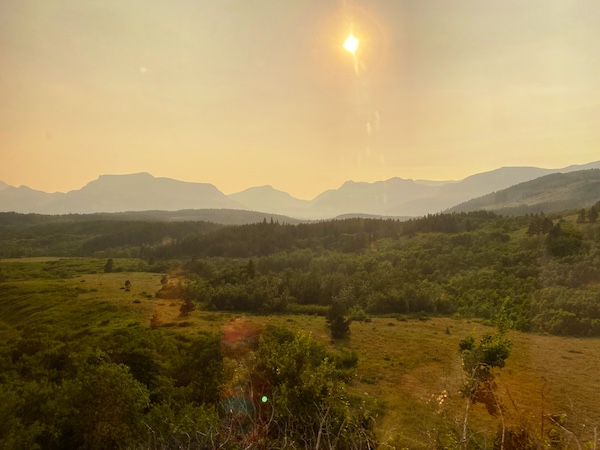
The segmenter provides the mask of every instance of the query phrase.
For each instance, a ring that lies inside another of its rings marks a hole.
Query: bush
[[[365,322],[367,322],[369,318],[365,311],[358,305],[356,305],[349,309],[348,314],[348,319],[352,321]]]

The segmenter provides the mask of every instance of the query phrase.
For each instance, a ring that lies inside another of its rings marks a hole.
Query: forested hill
[[[588,208],[600,200],[600,169],[591,169],[566,173],[555,173],[540,177],[460,204],[448,210],[448,212],[461,212],[479,210],[488,210],[507,215],[521,215],[534,213],[563,211],[567,209],[573,209]]]
[[[323,249],[347,252],[362,251],[369,247],[371,241],[383,238],[397,238],[402,235],[433,231],[453,233],[473,230],[496,218],[495,214],[486,212],[434,215],[423,218],[409,220],[352,218],[311,223],[292,224],[279,221],[278,216],[264,215],[258,223],[232,226],[227,226],[206,221],[175,221],[151,220],[162,212],[136,213],[51,216],[34,214],[0,213],[0,257],[57,256],[112,256],[178,258],[215,256],[230,257],[246,257],[263,256],[279,251],[288,251],[300,248]]]
[[[111,221],[135,221],[158,222],[195,222],[202,221],[225,225],[234,225],[251,224],[261,222],[265,219],[271,219],[284,223],[294,224],[310,222],[280,215],[253,211],[230,209],[188,209],[175,211],[155,210],[106,213],[78,214],[67,214],[53,215],[30,213],[26,214],[14,212],[0,212],[0,225],[11,223],[26,225],[48,223],[64,223],[87,222],[98,220]]]

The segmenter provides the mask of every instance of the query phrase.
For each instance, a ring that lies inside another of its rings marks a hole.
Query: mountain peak
[[[147,172],[136,172],[138,173],[124,174],[103,174],[99,176],[99,179],[116,178],[147,178],[155,179],[156,177]]]
[[[373,182],[349,180],[343,183],[343,184],[340,188],[349,188],[372,187],[381,185],[398,184],[413,184],[416,182],[412,179],[407,179],[399,177],[393,177],[386,180]]]
[[[229,195],[234,195],[234,196],[239,194],[251,192],[273,192],[271,191],[283,192],[276,189],[271,185],[263,185],[261,186],[256,186],[248,188],[242,191],[240,191]]]
[[[270,213],[275,213],[275,212],[297,218],[308,205],[308,201],[298,199],[283,191],[278,190],[269,185],[262,186],[252,187],[228,196],[231,199],[239,203],[252,210]]]
[[[84,189],[89,186],[100,185],[118,184],[129,183],[135,183],[146,182],[157,179],[154,176],[146,172],[138,172],[140,173],[124,174],[101,174],[98,178],[87,183],[83,188]]]
[[[344,182],[340,188],[340,189],[347,188],[355,188],[361,186],[367,186],[373,183],[366,182],[360,181],[348,180]]]
[[[213,185],[208,183],[191,183],[168,178],[157,178],[146,172],[131,174],[105,174],[78,190],[72,190],[65,194],[50,194],[33,191],[26,187],[20,188],[19,199],[6,199],[5,204],[0,204],[0,208],[22,212],[32,212],[58,214],[71,213],[118,212],[133,211],[156,210],[170,211],[192,209],[245,209],[242,205],[230,199]],[[25,202],[25,195],[29,200]]]

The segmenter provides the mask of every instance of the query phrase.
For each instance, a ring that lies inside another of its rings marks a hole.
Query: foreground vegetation
[[[352,220],[293,226],[266,221],[252,226],[228,227],[202,223],[168,224],[54,219],[41,216],[3,215],[0,251],[4,256],[30,256],[0,261],[0,448],[522,448],[594,448],[599,417],[600,340],[570,336],[600,335],[600,234],[597,222],[579,211],[570,216],[506,218],[487,213],[433,216],[411,222]],[[335,324],[340,322],[342,333],[333,340]]]
[[[349,339],[332,341],[323,316],[292,314],[252,315],[197,310],[182,316],[182,299],[161,299],[163,275],[137,272],[102,273],[105,260],[67,260],[4,262],[3,268],[16,264],[28,267],[27,278],[3,283],[0,334],[2,341],[2,402],[0,426],[3,448],[222,448],[281,448],[283,439],[292,439],[286,430],[296,430],[296,448],[313,448],[323,421],[321,448],[366,448],[377,443],[384,448],[460,447],[465,404],[459,342],[472,335],[476,342],[487,333],[494,336],[496,330],[477,321],[447,318],[372,317],[369,321],[353,322]],[[509,332],[513,350],[494,380],[506,430],[525,430],[539,442],[548,442],[552,434],[564,444],[591,441],[600,415],[600,395],[595,388],[600,367],[600,341]],[[491,446],[501,424],[481,403],[475,403],[469,414],[469,446]],[[101,273],[73,273],[67,278],[28,278],[35,272],[48,267],[84,267]],[[298,417],[318,428],[296,428],[293,419]],[[563,417],[561,426],[574,434],[573,438],[551,421]],[[157,312],[162,322],[152,329],[150,319]],[[341,431],[340,420],[352,426]],[[125,282],[130,281],[130,292],[124,290]],[[128,261],[114,260],[117,266]]]

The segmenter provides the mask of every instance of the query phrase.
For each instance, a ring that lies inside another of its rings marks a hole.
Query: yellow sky
[[[4,0],[0,5],[0,181],[47,191],[76,190],[101,174],[145,172],[187,181],[210,182],[227,194],[268,183],[297,197],[308,199],[347,180],[373,181],[391,178],[456,179],[502,166],[530,165],[554,168],[600,160],[600,3],[595,0],[547,0],[541,3],[512,0],[348,0],[283,2],[279,0],[223,0],[216,2],[137,0]],[[351,28],[361,43],[354,57],[342,48]]]

